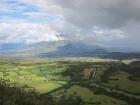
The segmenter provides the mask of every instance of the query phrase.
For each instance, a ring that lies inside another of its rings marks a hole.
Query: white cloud
[[[43,12],[47,12],[48,14],[57,15],[62,15],[63,12],[63,8],[59,5],[55,5],[53,1],[54,0],[23,0],[21,1],[26,2],[34,4],[40,7]]]
[[[59,33],[55,31],[47,24],[30,23],[24,22],[3,22],[2,24],[1,22],[0,29],[0,35],[2,38],[1,37],[0,42],[8,43],[9,42],[18,42],[33,43],[43,41],[54,41],[63,40],[63,38],[57,35],[59,34]]]
[[[120,30],[115,29],[109,30],[103,30],[99,29],[97,30],[93,30],[93,32],[95,35],[94,36],[97,40],[108,41],[116,40],[120,39],[124,39],[126,36],[126,34]]]
[[[4,11],[9,10],[6,8],[9,8],[5,5],[1,5],[0,3],[0,11]]]
[[[82,28],[89,28],[93,26],[104,27],[114,28],[118,28],[124,25],[132,19],[139,21],[140,21],[140,16],[138,12],[140,11],[140,1],[138,0],[107,0],[104,2],[101,0],[22,0],[24,1],[32,3],[37,5],[45,11],[50,13],[60,14],[64,16],[67,21],[73,24]]]
[[[13,41],[21,42],[20,41],[29,43],[41,41],[57,40],[58,39],[57,34],[64,34],[64,37],[71,40],[81,40],[85,42],[90,42],[94,44],[94,43],[111,45],[112,46],[128,46],[140,48],[139,43],[139,37],[140,37],[138,33],[140,33],[139,29],[140,25],[140,13],[139,15],[140,7],[140,1],[138,0],[107,0],[104,2],[101,0],[22,0],[22,2],[29,3],[31,3],[39,7],[39,12],[27,12],[23,14],[30,16],[28,17],[31,17],[28,21],[24,22],[20,22],[17,18],[17,20],[12,19],[10,22],[4,22],[0,20],[0,30],[2,30],[0,36],[1,42],[4,41],[4,42]],[[43,24],[44,22],[47,17],[47,15],[54,16],[59,16],[64,18],[57,21],[53,20],[48,23]],[[5,28],[3,29],[1,24],[5,24],[3,23],[7,24]],[[92,28],[96,26],[100,28],[98,29]],[[33,18],[34,19],[34,23],[30,23],[32,22]],[[43,20],[45,20],[43,22],[39,22]],[[130,21],[134,21],[131,24]],[[6,17],[3,18],[6,19]]]

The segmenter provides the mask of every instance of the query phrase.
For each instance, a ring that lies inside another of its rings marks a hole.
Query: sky
[[[104,0],[106,1],[100,0],[0,0],[0,43],[24,43],[28,44],[35,43],[43,41],[57,41],[61,40],[80,41],[86,43],[108,47],[126,47],[135,49],[140,51],[140,34],[139,36],[140,30],[140,0]]]

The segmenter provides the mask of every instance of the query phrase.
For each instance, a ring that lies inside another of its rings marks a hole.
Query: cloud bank
[[[53,38],[62,33],[64,37],[70,40],[78,40],[86,42],[86,43],[103,45],[107,46],[116,47],[133,47],[137,49],[140,49],[139,43],[140,39],[139,31],[140,25],[140,13],[139,15],[140,7],[140,0],[104,0],[106,1],[100,0],[10,0],[15,2],[10,3],[6,2],[0,4],[0,17],[4,19],[8,18],[11,21],[18,21],[14,24],[20,25],[25,23],[27,28],[22,28],[23,32],[20,32],[25,35],[18,35],[20,34],[16,29],[12,32],[18,40],[25,42],[36,42],[34,39],[41,39],[37,41],[47,41],[62,38]],[[7,36],[1,31],[0,37],[2,42],[8,40],[9,37],[12,37],[12,35],[8,35],[8,30],[7,32]],[[13,4],[18,6],[15,8],[13,8]],[[34,24],[39,28],[33,28]],[[0,24],[5,24],[2,20]],[[10,27],[4,29],[10,30]],[[13,23],[8,23],[12,26]],[[43,26],[40,29],[40,25]],[[11,7],[8,5],[12,5]],[[11,33],[9,30],[9,34]],[[13,39],[11,38],[9,41]],[[43,37],[42,38],[37,37]]]
[[[13,43],[17,42],[18,43],[25,43],[29,44],[43,41],[56,41],[63,40],[63,37],[59,36],[59,33],[51,29],[51,27],[49,25],[45,24],[28,23],[22,22],[8,22],[6,23],[1,23],[0,28],[0,33],[1,33],[5,32],[3,33],[5,34],[1,35],[0,42],[3,43],[13,42]],[[10,36],[9,34],[10,31]]]

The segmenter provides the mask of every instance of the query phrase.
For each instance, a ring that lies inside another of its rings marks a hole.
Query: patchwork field
[[[24,86],[35,89],[39,94],[49,94],[55,97],[60,98],[66,96],[64,97],[69,97],[76,96],[81,97],[85,104],[86,105],[137,105],[140,101],[140,70],[139,61],[134,61],[127,63],[123,61],[122,62],[117,60],[106,59],[90,58],[63,58],[41,59],[35,58],[33,59],[0,59],[0,78],[4,78],[5,79],[10,80],[10,82],[16,84],[16,86],[21,87],[19,86]]]

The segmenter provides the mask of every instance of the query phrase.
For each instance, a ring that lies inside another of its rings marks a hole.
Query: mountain
[[[110,52],[118,52],[127,53],[131,53],[140,52],[140,49],[133,48],[129,47],[105,47],[105,49],[106,49]]]
[[[27,46],[21,49],[19,49],[15,52],[17,53],[20,53],[33,54],[46,53],[54,51],[60,46],[62,46],[64,43],[64,41],[51,41],[49,42],[44,41],[40,42],[32,44],[26,45]]]
[[[102,57],[106,58],[119,59],[121,60],[126,59],[140,59],[140,52],[109,52],[111,53],[107,53],[103,56]]]
[[[42,53],[39,55],[46,56],[52,56],[50,57],[57,56],[94,56],[98,54],[99,55],[106,53],[108,52],[104,49],[98,46],[86,44],[81,42],[77,42],[67,41],[69,42],[64,42],[66,43],[61,46],[57,47],[54,51],[46,53]]]
[[[45,42],[40,42],[32,44],[16,43],[10,43],[0,44],[0,56],[4,56],[8,57],[11,56],[26,57],[30,56],[37,57],[65,57],[69,56],[80,57],[100,57],[107,58],[124,59],[128,59],[132,58],[134,59],[139,58],[140,60],[140,53],[138,52],[122,52],[115,50],[116,48],[106,49],[108,48],[101,47],[97,45],[91,45],[83,42],[65,41],[53,41],[47,42],[43,41]],[[112,49],[114,49],[114,50],[110,50]]]
[[[20,55],[25,54],[23,55],[28,54],[38,56],[43,55],[45,58],[45,56],[49,57],[60,56],[94,56],[98,54],[98,55],[103,54],[108,52],[104,49],[98,46],[92,45],[87,44],[82,42],[64,41],[53,41],[47,42],[43,41],[45,42],[40,42],[32,44],[27,45],[25,44],[18,43],[10,44],[12,43],[0,45],[0,52],[1,50],[0,54],[10,54],[8,55],[12,54],[15,55],[19,54]]]
[[[3,43],[5,44],[0,44],[0,54],[8,54],[15,53],[15,50],[22,49],[26,47],[26,45],[22,43]]]

